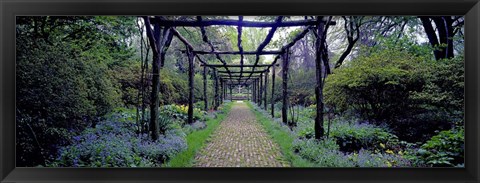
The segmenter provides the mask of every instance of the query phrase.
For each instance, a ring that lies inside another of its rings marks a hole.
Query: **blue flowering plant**
[[[58,167],[155,167],[160,166],[170,158],[183,150],[187,147],[185,139],[185,135],[182,131],[174,129],[168,130],[156,141],[152,141],[147,134],[138,134],[134,132],[134,123],[129,123],[114,121],[104,121],[97,124],[95,128],[88,128],[81,134],[73,137],[71,145],[61,148],[55,161],[50,163],[49,166]]]

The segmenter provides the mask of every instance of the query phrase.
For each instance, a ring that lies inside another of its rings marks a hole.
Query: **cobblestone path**
[[[273,142],[267,133],[257,121],[253,113],[245,103],[235,103],[227,117],[225,119],[213,133],[207,145],[199,152],[195,158],[195,167],[288,167],[289,163],[284,160],[277,144]]]

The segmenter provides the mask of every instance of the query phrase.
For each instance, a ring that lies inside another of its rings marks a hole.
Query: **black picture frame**
[[[480,101],[478,95],[480,91],[479,83],[480,29],[480,5],[479,0],[319,0],[203,0],[163,0],[159,1],[147,0],[136,1],[132,0],[71,0],[67,1],[53,0],[0,0],[1,19],[0,54],[0,181],[5,182],[207,182],[220,181],[243,182],[395,182],[479,182],[480,148],[479,107]],[[465,113],[466,130],[465,168],[15,168],[15,17],[20,15],[465,15]]]

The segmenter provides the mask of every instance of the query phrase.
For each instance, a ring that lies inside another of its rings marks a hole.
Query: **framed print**
[[[259,181],[340,182],[478,182],[478,82],[479,8],[478,1],[430,1],[338,2],[322,1],[232,2],[212,1],[198,2],[187,0],[174,2],[156,1],[109,1],[101,2],[71,1],[59,2],[2,1],[1,63],[1,151],[0,176],[2,182],[114,182],[118,181],[137,182]]]

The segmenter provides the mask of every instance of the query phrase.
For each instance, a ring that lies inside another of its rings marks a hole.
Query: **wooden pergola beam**
[[[233,77],[231,78],[239,77],[248,78],[245,76],[236,75],[232,75],[230,76],[231,75],[226,75],[222,74],[223,75],[219,75],[219,77]],[[258,77],[261,75],[254,75],[250,78]]]
[[[231,74],[240,73],[238,74],[247,73],[251,73],[249,74],[258,73],[263,73],[267,71],[268,70],[254,71],[242,71],[244,72],[238,71],[226,71],[218,70],[219,73],[233,73]]]
[[[210,47],[211,48],[211,52],[214,52],[215,50],[214,46],[213,45],[208,39],[208,37],[205,30],[204,26],[200,26],[200,28],[202,36],[202,40],[207,43]],[[221,58],[219,54],[215,54],[216,58],[224,65],[226,65],[226,62]],[[197,16],[197,20],[198,22],[202,22],[202,18],[201,16]],[[231,72],[229,70],[226,66],[225,68],[227,72]],[[232,75],[230,73],[228,74]]]
[[[226,67],[224,66],[229,67],[269,67],[273,64],[261,64],[254,66],[256,65],[231,65],[215,64],[203,64],[200,66],[213,67]]]
[[[244,52],[238,51],[206,51],[196,50],[198,51],[194,51],[194,53],[202,55],[209,54],[217,54],[222,55],[226,54],[233,55],[241,55],[239,54],[248,55],[275,55],[283,53],[283,51],[279,50],[261,51],[262,52],[252,51],[242,51]],[[180,50],[183,52],[185,52],[185,50]]]
[[[295,43],[302,39],[307,33],[311,30],[312,26],[310,26],[306,28],[300,33],[289,43],[283,46],[281,50],[284,52],[294,45],[295,45]]]
[[[256,79],[256,78],[247,79],[247,78],[236,79],[222,78],[224,82],[225,81],[250,81]]]
[[[227,85],[249,85],[253,82],[245,82],[247,83],[243,82],[226,82]]]
[[[275,23],[271,28],[271,29],[264,40],[258,47],[256,51],[258,52],[262,52],[265,47],[266,47],[273,37],[274,34],[277,29],[278,25],[282,22],[283,16],[278,16],[276,20],[275,19]],[[256,59],[254,65],[256,66],[258,64],[260,57],[260,55],[256,54]],[[255,71],[255,67],[253,67],[252,71]],[[250,74],[249,76],[250,78],[252,74]]]
[[[244,52],[242,45],[242,26],[240,25],[238,27],[237,25],[237,33],[238,31],[237,40],[237,44],[240,54],[240,65],[243,67],[240,67],[241,71],[240,76],[244,75],[243,74],[244,57],[243,50]],[[244,21],[243,20],[243,16],[239,16],[239,20],[240,24]]]
[[[185,45],[190,49],[193,50],[193,46],[178,32],[175,28],[172,28],[171,30],[174,35]]]
[[[172,27],[180,26],[185,27],[200,27],[220,25],[227,26],[231,26],[254,27],[260,28],[277,27],[286,27],[303,26],[307,26],[316,25],[318,22],[314,20],[298,20],[288,21],[282,22],[278,24],[275,22],[270,22],[248,21],[244,21],[227,19],[205,20],[200,21],[184,20],[165,20],[163,19],[161,20],[156,19],[151,21],[161,26]],[[335,22],[331,22],[330,25],[335,25]]]

